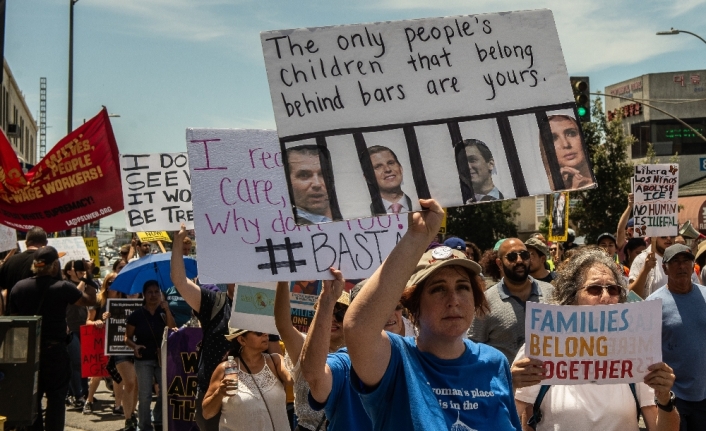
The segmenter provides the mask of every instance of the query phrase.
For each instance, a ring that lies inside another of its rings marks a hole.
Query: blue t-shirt
[[[688,401],[701,401],[706,399],[706,369],[703,365],[706,361],[706,299],[706,287],[698,284],[692,284],[692,289],[689,293],[681,294],[672,293],[666,286],[660,288],[651,294],[646,300],[662,299],[662,353],[663,361],[673,368],[676,378],[672,390],[678,398]]]
[[[490,430],[497,431],[522,430],[514,402],[509,364],[504,355],[495,348],[465,339],[466,350],[459,358],[448,360],[440,359],[431,354],[418,351],[414,337],[404,337],[387,332],[391,346],[390,362],[380,384],[375,388],[366,388],[352,370],[351,383],[360,393],[363,404],[373,421],[375,430]]]
[[[191,319],[192,313],[192,309],[178,291],[175,286],[170,286],[165,292],[166,299],[175,321],[176,327],[181,327]]]
[[[333,383],[330,395],[325,403],[318,403],[309,392],[308,399],[311,408],[317,411],[324,409],[329,422],[328,431],[347,430],[365,431],[373,429],[371,421],[364,409],[359,396],[350,385],[351,360],[345,347],[332,354],[328,354],[327,363],[331,371]]]

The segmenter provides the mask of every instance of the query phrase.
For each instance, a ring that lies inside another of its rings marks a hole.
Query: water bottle
[[[234,395],[237,391],[238,387],[239,362],[235,361],[233,356],[229,356],[226,364],[225,373],[225,379],[231,380],[235,380],[235,390],[230,390],[225,393],[230,396]]]

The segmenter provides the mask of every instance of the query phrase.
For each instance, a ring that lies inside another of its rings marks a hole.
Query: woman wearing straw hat
[[[221,411],[219,430],[224,431],[256,430],[271,431],[288,431],[290,428],[286,410],[286,397],[284,385],[292,385],[291,376],[285,367],[281,356],[277,354],[265,354],[269,346],[268,333],[243,330],[229,327],[229,334],[225,336],[232,343],[232,347],[226,354],[222,363],[217,366],[212,376],[208,390],[203,398],[203,417],[208,420]],[[233,359],[237,377],[225,375],[229,357]]]
[[[479,265],[466,257],[464,253],[447,247],[440,247],[424,252],[442,225],[443,210],[435,200],[420,200],[421,206],[430,210],[410,214],[408,230],[382,265],[370,278],[349,309],[344,322],[344,331],[352,364],[351,385],[358,391],[375,430],[465,430],[478,429],[521,430],[512,394],[510,368],[504,355],[490,346],[474,343],[466,338],[466,333],[476,314],[483,314],[487,309]],[[402,294],[403,304],[409,311],[418,330],[418,338],[402,337],[383,331],[388,315],[396,306]]]

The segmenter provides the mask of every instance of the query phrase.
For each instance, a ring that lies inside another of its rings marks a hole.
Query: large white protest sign
[[[679,168],[678,164],[652,164],[648,165],[635,165],[633,186],[634,200],[634,237],[657,236],[674,236],[678,234],[678,194]]]
[[[0,225],[0,252],[1,252],[13,249],[17,247],[17,235],[15,229],[4,225]]]
[[[59,238],[48,238],[48,245],[54,247],[58,252],[66,254],[60,258],[60,263],[62,267],[67,263],[73,260],[80,260],[84,259],[89,260],[93,260],[82,237],[63,237]],[[25,251],[27,247],[25,241],[17,241],[21,252]]]
[[[229,326],[235,328],[263,332],[270,334],[278,334],[274,319],[274,306],[276,286],[275,282],[268,283],[258,283],[236,284],[233,297],[233,302]]]
[[[193,217],[189,167],[187,155],[183,153],[161,153],[157,154],[124,154],[120,155],[121,178],[127,230],[131,232],[144,231],[179,230],[181,223],[185,223],[188,229],[193,229]]]
[[[541,304],[528,302],[525,323],[525,356],[544,361],[545,378],[541,384],[552,385],[567,385],[590,383],[604,384],[642,382],[648,372],[647,367],[655,363],[661,362],[662,354],[661,334],[662,322],[661,300],[655,300],[613,305],[581,306],[565,306]]]
[[[291,193],[299,225],[421,209],[416,198],[434,198],[444,207],[548,193],[554,191],[596,187],[577,117],[576,108],[552,13],[548,10],[503,13],[262,32],[261,39],[273,106]],[[319,175],[329,202],[325,206],[297,193],[296,183],[303,165]]]
[[[316,279],[332,279],[329,267],[338,267],[350,279],[367,277],[380,265],[406,230],[408,216],[390,215],[320,226],[297,226],[288,199],[277,136],[274,130],[233,130],[187,129],[187,142],[194,199],[194,224],[198,241],[199,277],[203,282],[218,283]]]

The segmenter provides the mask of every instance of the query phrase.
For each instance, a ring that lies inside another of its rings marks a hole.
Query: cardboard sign
[[[138,309],[142,306],[142,299],[108,299],[106,310],[112,315],[105,321],[106,332],[105,355],[134,355],[133,350],[126,346],[124,341],[127,317],[134,311]]]
[[[678,184],[679,178],[678,174],[679,168],[678,164],[655,164],[651,165],[635,165],[634,170],[633,192],[634,196],[634,237],[657,236],[677,236],[679,227],[678,220]]]
[[[322,284],[322,280],[311,280],[307,281],[294,281],[290,282],[290,302],[292,323],[297,330],[303,333],[307,333],[313,319],[315,313],[314,306],[321,292]]]
[[[59,238],[48,238],[48,245],[54,247],[59,252],[65,252],[64,256],[60,257],[60,263],[62,268],[69,262],[73,260],[83,260],[81,259],[92,260],[91,256],[82,237],[61,237]],[[17,241],[21,252],[26,251],[26,245],[25,241]]]
[[[166,231],[147,231],[145,232],[137,232],[137,237],[143,242],[154,242],[158,241],[169,242],[173,242]]]
[[[642,382],[648,372],[647,367],[662,361],[662,346],[661,342],[662,320],[661,300],[603,306],[565,306],[541,304],[528,302],[525,323],[525,356],[543,360],[546,379],[541,384],[558,385],[593,383],[604,384]]]
[[[199,431],[195,421],[196,395],[197,386],[198,358],[197,346],[202,339],[202,328],[182,328],[175,332],[169,330],[164,338],[166,345],[162,349],[164,357],[162,363],[167,365],[161,368],[166,373],[163,379],[166,394],[163,410],[166,414],[166,429],[176,431]]]
[[[92,237],[84,238],[83,239],[90,257],[94,262],[95,268],[100,268],[101,264],[99,250],[98,238]]]
[[[328,267],[334,266],[342,270],[347,278],[367,278],[383,261],[406,230],[408,216],[390,215],[320,226],[297,226],[289,203],[277,136],[274,131],[260,130],[225,130],[187,129],[187,147],[189,156],[194,200],[194,221],[199,250],[199,279],[205,283],[251,282],[312,279],[332,279]]]
[[[182,222],[186,224],[187,229],[193,229],[193,214],[188,159],[185,153],[161,153],[159,154],[120,154],[120,163],[123,197],[125,209],[125,221],[127,230],[132,232],[161,230],[178,231]]]
[[[81,369],[82,377],[111,377],[106,368],[109,358],[104,355],[105,328],[98,328],[93,325],[83,325],[80,327],[81,341]]]
[[[89,223],[123,209],[119,182],[118,149],[105,107],[100,113],[76,129],[52,147],[48,154],[24,175],[12,147],[4,134],[0,133],[0,166],[3,174],[0,178],[0,223],[25,231],[39,225],[48,232],[58,232]]]
[[[582,134],[552,12],[548,10],[530,11],[262,32],[261,37],[270,91],[290,192],[298,224],[308,224],[419,210],[418,198],[435,198],[443,207],[595,187],[595,182]],[[304,187],[313,179],[320,183],[317,193],[307,193]]]
[[[553,193],[551,197],[552,212],[549,219],[549,228],[548,241],[557,242],[566,242],[568,238],[569,208],[569,193]]]
[[[237,284],[235,286],[231,316],[229,323],[231,327],[256,331],[265,332],[269,334],[278,334],[275,324],[274,317],[274,304],[276,285],[275,281],[268,283],[259,283]]]
[[[13,249],[17,247],[17,234],[15,229],[4,225],[0,225],[0,252],[1,252]]]

